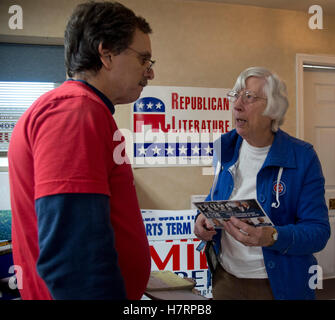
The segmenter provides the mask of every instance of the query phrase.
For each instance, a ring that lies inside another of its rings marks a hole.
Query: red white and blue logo
[[[161,142],[144,142],[146,141],[138,142],[134,143],[134,156],[139,157],[213,157],[213,142],[200,142],[177,141],[171,142],[167,141]],[[153,97],[144,97],[137,100],[133,105],[133,127],[134,133],[142,133],[144,130],[144,126],[150,126],[151,128],[152,132],[161,132],[165,133],[176,132],[166,120],[166,108],[164,102],[160,99]]]
[[[134,123],[133,127],[135,133],[142,132],[143,125],[151,125],[152,131],[157,132],[160,130],[164,132],[168,132],[171,126],[165,124],[165,105],[163,101],[157,98],[153,97],[145,97],[137,100],[134,104],[134,117],[133,119]]]
[[[273,194],[277,195],[276,194],[278,189],[279,196],[281,196],[285,194],[286,190],[286,186],[284,182],[283,181],[279,181],[278,185],[276,180],[275,182],[274,180],[272,190]]]

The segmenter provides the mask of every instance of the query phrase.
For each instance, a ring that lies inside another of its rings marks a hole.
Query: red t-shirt
[[[13,131],[8,154],[12,213],[12,238],[14,263],[22,267],[23,283],[20,292],[23,299],[52,299],[44,282],[37,273],[36,264],[39,254],[37,221],[34,203],[36,199],[50,195],[69,193],[85,193],[102,194],[110,196],[111,222],[115,236],[115,245],[121,272],[125,282],[127,297],[131,299],[140,299],[146,287],[150,272],[150,251],[138,203],[131,166],[125,162],[124,144],[111,112],[102,100],[86,84],[76,81],[67,81],[59,87],[41,96],[20,118]]]

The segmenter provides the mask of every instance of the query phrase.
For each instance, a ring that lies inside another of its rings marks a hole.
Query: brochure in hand
[[[194,202],[194,204],[199,210],[202,213],[212,222],[214,227],[222,229],[223,227],[222,221],[227,221],[233,216],[240,219],[245,222],[255,226],[273,226],[272,222],[256,199],[245,199],[241,200],[222,200],[216,201]]]

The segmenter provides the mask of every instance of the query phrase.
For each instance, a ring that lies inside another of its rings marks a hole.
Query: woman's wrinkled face
[[[272,143],[273,135],[271,128],[272,119],[263,115],[265,109],[267,105],[267,100],[263,89],[265,84],[265,79],[256,77],[248,77],[245,83],[246,85],[239,93],[240,97],[236,101],[233,106],[233,114],[237,133],[250,144],[256,147],[262,147]],[[256,97],[251,103],[243,103],[241,95],[247,91],[251,93]]]

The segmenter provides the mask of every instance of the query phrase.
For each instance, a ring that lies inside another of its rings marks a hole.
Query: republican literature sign
[[[191,210],[141,210],[147,236],[149,241],[151,257],[151,271],[162,270],[167,270],[175,272],[178,276],[193,278],[196,282],[196,289],[200,291],[200,294],[209,298],[212,296],[211,292],[211,274],[208,269],[205,253],[197,250],[196,249],[200,242],[193,233],[194,225],[194,219],[197,211],[193,209]]]
[[[134,167],[159,166],[178,166],[193,165],[206,166],[211,165],[213,153],[213,143],[221,134],[232,130],[232,114],[227,95],[229,89],[184,87],[149,86],[144,88],[140,98],[132,104],[133,156],[133,163]]]

